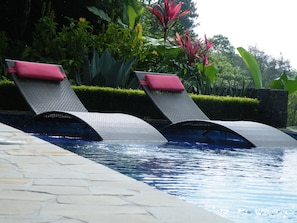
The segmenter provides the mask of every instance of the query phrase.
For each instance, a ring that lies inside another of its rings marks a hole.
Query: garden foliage
[[[9,78],[6,73],[3,61],[7,58],[61,64],[71,82],[76,85],[92,85],[125,88],[137,87],[133,74],[134,70],[169,73],[178,74],[189,93],[200,94],[215,94],[244,95],[244,91],[248,84],[244,81],[232,80],[233,74],[228,76],[228,81],[222,74],[220,65],[213,62],[218,56],[217,54],[212,57],[213,41],[205,36],[201,38],[194,34],[191,27],[183,27],[179,21],[196,13],[184,8],[181,1],[167,0],[159,1],[155,4],[145,5],[143,3],[152,1],[125,0],[121,1],[107,1],[93,0],[91,5],[86,6],[82,1],[73,2],[76,6],[84,4],[84,8],[75,8],[79,12],[83,12],[80,17],[63,16],[63,9],[52,6],[50,1],[38,1],[38,4],[43,5],[40,11],[40,17],[35,23],[30,34],[30,41],[17,39],[8,35],[5,31],[0,31],[0,75],[1,79]],[[251,54],[242,48],[237,48],[243,60],[250,70],[254,82],[254,86],[259,88],[263,87],[263,77],[255,59]],[[270,88],[285,89],[292,93],[297,90],[297,79],[284,72],[280,77],[272,81]],[[62,1],[58,4],[66,5],[68,1]],[[228,65],[232,66],[231,59],[227,54],[226,58],[231,61]],[[228,69],[237,73],[237,69]],[[149,30],[155,30],[154,34]],[[67,12],[72,11],[67,8]]]
[[[180,18],[190,13],[190,10],[181,10],[182,6],[181,2],[175,3],[175,1],[164,0],[163,4],[155,4],[151,6],[143,6],[140,4],[135,4],[136,1],[123,1],[120,8],[107,11],[97,7],[102,5],[99,1],[92,6],[86,8],[97,17],[99,28],[90,23],[86,18],[73,19],[67,16],[64,24],[58,24],[55,20],[55,13],[52,9],[50,4],[43,3],[41,17],[34,26],[32,43],[27,45],[23,50],[22,54],[17,57],[20,59],[51,63],[57,63],[63,65],[69,79],[76,84],[86,84],[103,86],[128,87],[133,87],[131,74],[133,70],[141,70],[172,73],[178,74],[188,87],[189,92],[203,93],[204,84],[211,85],[215,77],[214,73],[217,72],[214,68],[209,68],[207,51],[211,46],[206,51],[200,47],[192,49],[196,57],[190,60],[187,56],[189,48],[185,48],[176,41],[174,36],[168,36],[172,28],[177,25]],[[143,19],[149,18],[149,13],[155,15],[159,22],[163,36],[163,42],[157,37],[143,36]],[[187,36],[187,42],[200,45],[202,41],[190,38],[188,30],[184,31]],[[205,37],[205,42],[210,43]],[[105,61],[103,66],[99,64]],[[202,56],[206,60],[203,62]]]

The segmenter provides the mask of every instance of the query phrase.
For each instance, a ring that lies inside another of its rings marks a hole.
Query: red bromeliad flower
[[[208,51],[213,45],[213,43],[207,39],[206,34],[204,37],[204,44],[200,39],[196,40],[192,40],[190,36],[189,37],[189,32],[187,28],[186,31],[183,37],[183,39],[177,32],[176,35],[175,40],[180,47],[182,49],[185,51],[187,56],[188,62],[190,64],[194,63],[199,57],[205,67],[208,63]]]
[[[182,2],[180,2],[176,5],[174,0],[171,0],[169,3],[169,0],[164,0],[164,7],[160,6],[162,5],[157,4],[152,7],[147,7],[147,8],[150,12],[156,16],[156,17],[160,22],[160,24],[164,33],[164,38],[166,41],[166,36],[167,32],[175,23],[177,19],[190,13],[190,10],[187,10],[181,13],[180,12],[182,6]]]

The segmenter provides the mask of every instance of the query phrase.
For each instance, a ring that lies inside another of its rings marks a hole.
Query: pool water
[[[210,147],[206,144],[169,143],[165,145],[117,144],[110,144],[102,142],[89,142],[77,140],[67,140],[53,137],[50,141],[66,149],[111,168],[179,198],[227,218],[237,223],[292,223],[297,221],[297,148],[263,148],[245,149]]]

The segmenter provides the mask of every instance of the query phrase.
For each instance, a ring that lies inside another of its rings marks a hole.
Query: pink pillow
[[[185,89],[178,76],[172,75],[162,75],[148,74],[146,75],[145,76],[145,80],[147,84],[152,90],[156,90],[171,91],[180,92],[184,90]]]
[[[59,65],[48,64],[42,63],[38,63],[22,61],[16,61],[14,62],[15,68],[8,71],[16,73],[21,77],[24,78],[30,78],[48,80],[58,81],[62,81],[66,76],[66,74],[61,70]]]

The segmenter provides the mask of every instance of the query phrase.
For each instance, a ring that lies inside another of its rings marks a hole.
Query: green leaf
[[[129,78],[130,70],[131,70],[133,65],[136,60],[136,58],[132,58],[132,59],[125,63],[123,67],[124,71],[123,69],[123,73],[120,79],[120,86],[123,86],[128,82]]]
[[[118,78],[120,74],[121,76],[122,71],[122,67],[124,62],[124,60],[120,60],[122,61],[116,61],[110,69],[108,74],[108,78],[106,80],[106,85],[110,87],[117,87],[119,86],[119,82]]]
[[[250,70],[256,88],[262,88],[262,74],[258,64],[256,60],[252,54],[251,54],[243,48],[242,47],[238,47],[237,49],[241,56],[248,69]]]
[[[288,90],[288,93],[291,94],[297,91],[297,80],[288,80],[286,83],[286,90]]]
[[[270,82],[270,88],[275,89],[283,89],[287,90],[290,95],[296,91],[297,91],[297,79],[291,80],[290,80],[286,74],[287,73],[283,73],[280,77]]]
[[[275,80],[277,79],[273,80],[270,82],[270,88],[273,89],[284,89],[284,84],[282,80]]]
[[[284,72],[281,76],[275,79],[270,82],[270,88],[273,89],[285,89],[286,82],[288,81],[288,78],[286,74]]]
[[[93,6],[89,6],[87,7],[89,11],[93,13],[93,14],[98,16],[99,17],[103,20],[108,21],[106,22],[111,22],[111,18],[103,11],[102,10],[97,8]]]
[[[100,66],[99,64],[101,74],[103,77],[106,82],[109,78],[109,73],[112,67],[114,66],[115,60],[109,52],[108,49],[105,49],[105,50],[101,56],[100,59]]]
[[[95,49],[94,47],[93,49],[93,54],[90,66],[91,71],[90,74],[91,81],[98,75],[100,71],[99,68],[99,61],[100,59],[98,53]]]
[[[128,28],[128,25],[124,23],[121,19],[122,18],[118,18],[117,20],[117,24],[121,27],[124,28]]]
[[[164,50],[164,40],[165,39],[161,38],[158,39],[146,36],[144,39],[145,39],[146,43],[146,44],[156,46],[162,46],[162,50]]]
[[[217,75],[219,72],[219,70],[215,67],[212,65],[211,66],[207,66],[203,69],[206,69],[204,70],[205,74],[208,78],[210,81],[211,86],[213,84],[214,84],[215,81],[217,77]]]
[[[140,7],[142,8],[138,11],[137,16],[135,22],[135,23],[139,23],[141,17],[145,10],[145,7]]]
[[[91,80],[90,76],[91,76],[90,72],[91,74],[90,63],[88,56],[89,55],[85,55],[83,58],[83,70],[84,78],[84,82],[86,85],[90,85]],[[78,77],[77,80],[76,80],[80,86],[82,83],[80,79],[80,76],[78,80]]]
[[[128,6],[127,9],[127,13],[129,21],[129,28],[133,28],[135,27],[135,23],[136,21],[137,15],[133,7],[132,6]]]

